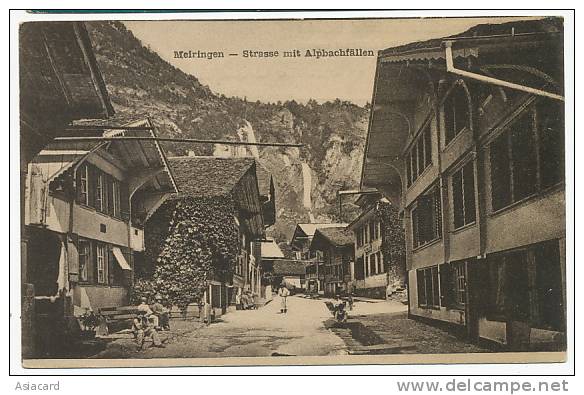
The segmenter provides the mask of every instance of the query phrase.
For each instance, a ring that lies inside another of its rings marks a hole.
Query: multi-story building
[[[324,274],[322,254],[317,251],[311,251],[310,246],[316,230],[331,227],[346,227],[348,224],[340,223],[300,223],[296,225],[290,244],[295,254],[296,260],[303,260],[306,264],[306,269],[307,289],[312,290],[317,293],[324,291]]]
[[[564,123],[563,82],[563,28],[561,18],[478,25],[461,34],[387,49],[379,52],[361,184],[362,188],[376,188],[402,209],[405,231],[411,316],[439,321],[466,332],[471,338],[514,349],[563,348],[566,326],[565,252]]]
[[[30,22],[21,24],[19,31],[20,48],[19,53],[20,127],[20,196],[25,197],[27,192],[25,188],[28,177],[29,164],[42,149],[73,120],[88,118],[98,118],[105,119],[113,115],[114,111],[102,76],[96,61],[88,34],[83,22]],[[30,237],[28,232],[29,228],[22,219],[21,224],[21,277],[23,298],[21,312],[23,357],[28,358],[36,354],[34,347],[35,328],[34,321],[35,288],[27,276],[30,265],[35,266],[36,262],[29,262],[27,254]],[[25,199],[21,197],[21,220],[26,212]]]
[[[179,224],[173,221],[173,217],[193,209],[182,202],[189,202],[203,206],[210,201],[223,201],[230,202],[221,206],[220,210],[232,223],[237,230],[237,255],[234,263],[226,268],[224,260],[214,259],[204,282],[203,299],[214,308],[217,316],[225,313],[230,305],[235,305],[236,295],[249,291],[259,294],[259,288],[261,277],[260,262],[261,256],[259,241],[263,240],[265,236],[263,217],[264,212],[256,173],[256,161],[252,158],[184,156],[169,158],[169,165],[173,172],[180,193],[172,198],[167,200],[156,214],[149,219],[146,229],[156,233],[160,229],[169,229],[163,244],[176,235],[186,231]],[[215,223],[214,227],[205,229],[202,245],[210,249],[221,231]],[[150,244],[150,248],[155,261],[160,248]],[[174,245],[182,251],[187,251],[190,246],[184,245]],[[213,223],[211,218],[206,221]]]
[[[55,319],[65,320],[102,307],[123,306],[129,304],[129,293],[133,282],[135,266],[140,265],[140,257],[144,247],[143,222],[165,199],[178,191],[162,150],[157,141],[148,140],[80,141],[75,138],[155,137],[152,126],[148,120],[132,122],[110,130],[113,119],[104,123],[98,120],[83,122],[79,130],[57,133],[57,139],[38,153],[29,165],[26,187],[24,220],[29,236],[26,252],[29,264],[26,269],[26,280],[34,286],[37,321],[46,333],[57,329],[48,329]]]
[[[325,295],[335,295],[348,292],[353,274],[354,249],[353,240],[351,232],[347,230],[346,226],[339,227],[329,227],[318,229],[315,232],[310,245],[310,251],[318,258],[318,262],[323,272],[324,292]],[[313,278],[314,270],[311,270],[311,279]],[[308,280],[308,269],[307,271],[307,282]],[[311,264],[311,268],[315,266]]]
[[[361,208],[361,212],[347,227],[353,232],[355,249],[355,259],[353,277],[350,285],[352,292],[358,295],[376,298],[385,298],[395,292],[404,290],[405,284],[405,264],[404,241],[402,227],[397,210],[387,199],[378,194],[363,194],[354,202]]]

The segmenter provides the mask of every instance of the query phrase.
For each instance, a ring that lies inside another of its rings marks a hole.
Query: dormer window
[[[460,85],[457,84],[452,90],[446,99],[443,106],[444,119],[445,145],[447,145],[459,134],[465,129],[470,128],[470,119],[469,104],[465,89]]]

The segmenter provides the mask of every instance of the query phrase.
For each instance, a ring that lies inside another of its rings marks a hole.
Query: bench
[[[132,327],[133,320],[138,317],[140,310],[135,306],[121,306],[117,307],[107,307],[98,309],[98,314],[106,325],[109,333],[117,332],[126,329],[131,329]]]

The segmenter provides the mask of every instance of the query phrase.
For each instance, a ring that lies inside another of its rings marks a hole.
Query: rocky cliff
[[[253,155],[275,176],[278,222],[267,232],[279,241],[289,240],[295,223],[302,222],[349,221],[355,214],[355,207],[350,204],[343,205],[344,218],[339,218],[336,192],[340,189],[356,188],[359,180],[369,109],[339,100],[321,103],[312,100],[303,105],[293,100],[275,103],[250,102],[241,98],[225,96],[200,83],[196,77],[185,73],[167,62],[141,43],[121,22],[87,22],[88,27],[98,62],[108,88],[116,113],[125,117],[150,117],[157,127],[159,136],[268,142],[298,142],[304,144],[304,148],[240,147],[213,145],[192,145],[165,143],[164,148],[169,156],[184,155],[190,151],[200,155]]]

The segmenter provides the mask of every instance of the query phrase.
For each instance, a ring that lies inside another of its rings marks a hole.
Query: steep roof
[[[317,229],[315,236],[315,240],[320,234],[323,237],[335,246],[342,246],[349,245],[353,244],[353,240],[352,233],[348,231],[346,227],[334,227],[330,228]]]
[[[280,275],[304,275],[306,272],[305,264],[304,263],[291,260],[278,260],[273,262],[273,274]]]
[[[314,235],[317,229],[322,229],[332,227],[344,227],[348,224],[342,223],[305,223],[303,224],[297,224],[297,227],[299,227],[305,235],[310,237]]]
[[[261,257],[264,258],[285,258],[284,254],[278,245],[274,240],[269,241],[261,242]]]
[[[391,56],[400,55],[422,51],[442,50],[442,42],[446,40],[454,40],[458,41],[473,40],[480,40],[484,42],[491,40],[499,40],[504,37],[511,36],[525,36],[552,33],[558,33],[563,31],[563,18],[553,17],[534,20],[522,20],[495,24],[489,23],[476,25],[461,33],[445,37],[415,42],[389,48],[379,51],[379,56]]]
[[[168,160],[179,190],[179,194],[197,197],[208,197],[223,196],[232,192],[234,188],[246,172],[254,165],[255,161],[251,158],[240,158],[230,157],[226,158],[218,157],[171,157]]]

